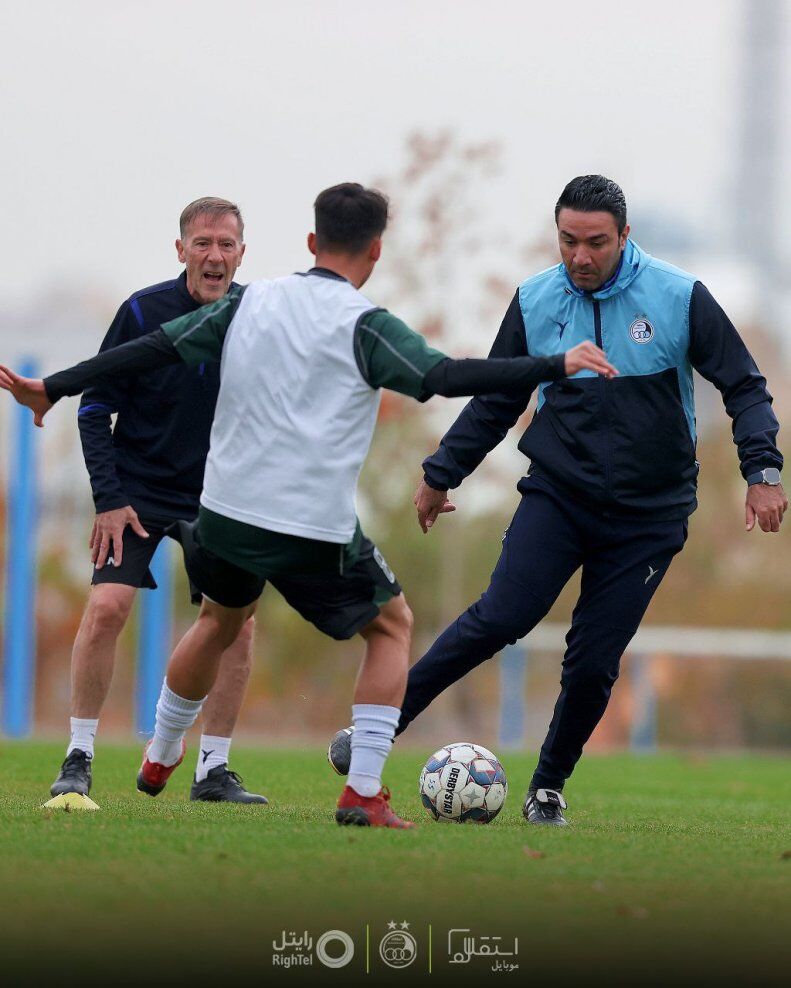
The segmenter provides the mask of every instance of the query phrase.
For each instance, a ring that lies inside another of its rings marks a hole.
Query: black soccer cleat
[[[91,764],[92,756],[80,749],[73,749],[67,756],[62,765],[58,776],[50,788],[51,796],[55,796],[67,793],[75,793],[87,796],[90,792],[92,781]]]
[[[333,770],[340,776],[345,776],[349,773],[351,758],[351,736],[354,731],[354,727],[349,727],[338,731],[328,747],[327,756],[328,761]]]
[[[555,790],[542,788],[536,789],[531,788],[528,791],[523,809],[523,815],[527,822],[536,825],[567,826],[568,822],[563,815],[563,810],[567,808],[567,804],[561,792]]]
[[[190,800],[195,801],[224,802],[248,804],[268,804],[268,800],[265,796],[248,792],[243,786],[241,777],[235,772],[229,770],[226,763],[211,769],[204,780],[199,782],[194,778],[190,792]]]

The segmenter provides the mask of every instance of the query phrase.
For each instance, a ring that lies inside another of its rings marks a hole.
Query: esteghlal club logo
[[[380,942],[379,953],[382,960],[387,966],[397,969],[405,968],[411,965],[417,957],[417,943],[415,937],[408,931],[409,923],[403,921],[398,929],[394,920],[388,923],[388,931]]]
[[[640,316],[632,322],[629,329],[630,337],[635,343],[644,344],[650,343],[654,336],[654,328],[650,321],[644,316]]]

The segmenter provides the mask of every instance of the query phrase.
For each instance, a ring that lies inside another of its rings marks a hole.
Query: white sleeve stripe
[[[354,343],[354,347],[355,355],[359,360],[364,379],[369,383],[370,374],[370,370],[364,350],[360,342],[359,336],[355,332]]]
[[[412,371],[422,379],[424,376],[423,372],[410,361],[394,347],[376,330],[364,323],[360,323],[360,328],[370,333],[374,336]]]

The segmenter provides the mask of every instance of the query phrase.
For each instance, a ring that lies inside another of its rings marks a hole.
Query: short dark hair
[[[179,222],[181,239],[183,239],[191,223],[200,216],[206,215],[211,217],[215,220],[224,215],[229,214],[235,216],[239,226],[241,241],[244,237],[244,225],[240,209],[234,202],[218,197],[203,197],[192,202],[185,207],[181,214]]]
[[[555,217],[556,225],[561,209],[567,208],[584,212],[605,211],[613,215],[617,223],[619,235],[627,224],[627,209],[625,196],[620,186],[613,181],[601,175],[587,175],[574,178],[565,187],[555,206]]]
[[[347,182],[336,185],[321,192],[315,200],[315,231],[318,249],[333,249],[355,253],[361,251],[375,238],[380,236],[386,227],[388,218],[388,198],[379,191],[365,188],[358,183]]]

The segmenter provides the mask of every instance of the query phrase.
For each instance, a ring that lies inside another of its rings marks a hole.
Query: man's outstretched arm
[[[181,361],[178,352],[161,329],[140,338],[99,354],[70,368],[41,379],[23,378],[8,367],[0,365],[0,387],[10,392],[17,402],[30,408],[33,412],[35,425],[42,428],[44,416],[61,397],[80,394],[89,386],[104,378],[116,379],[160,368]]]
[[[62,397],[79,394],[92,384],[103,379],[123,379],[181,362],[192,365],[207,361],[220,359],[225,336],[240,302],[244,289],[240,287],[231,290],[224,298],[165,324],[160,329],[101,353],[72,367],[41,379],[23,378],[0,364],[0,388],[10,391],[18,402],[32,409],[36,426],[42,426],[44,414]]]
[[[536,357],[526,354],[492,355],[487,359],[454,359],[429,346],[426,340],[389,312],[380,309],[365,313],[358,322],[355,333],[355,357],[361,374],[372,387],[390,389],[423,402],[435,395],[454,397],[477,395],[507,396],[521,403],[540,382],[557,380],[584,367],[611,378],[618,372],[608,362],[604,353],[592,343],[582,344],[567,353]]]

